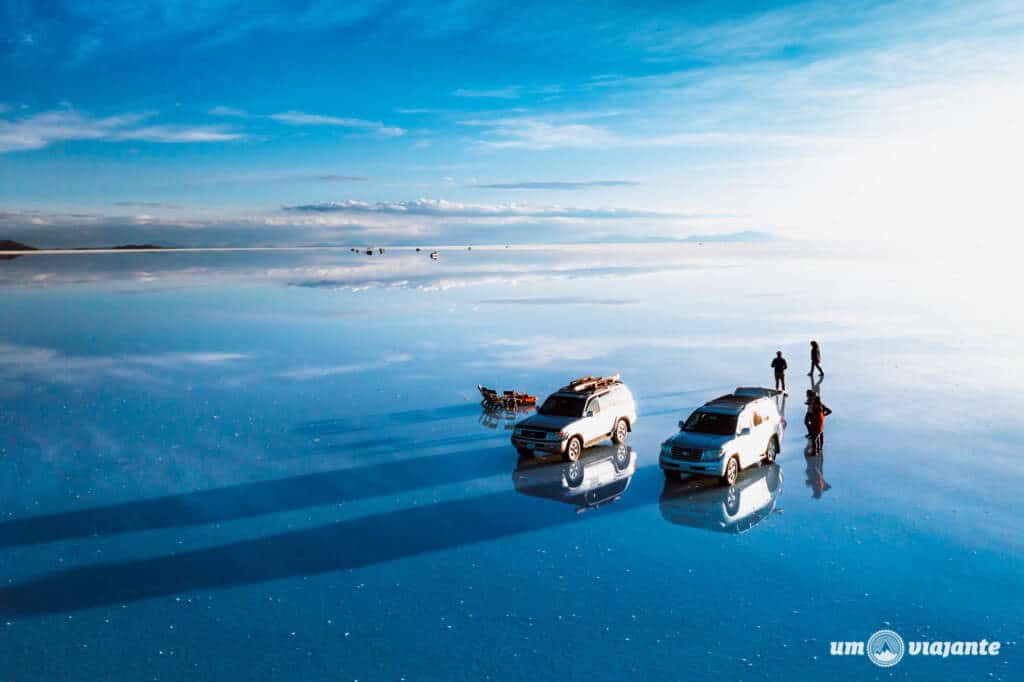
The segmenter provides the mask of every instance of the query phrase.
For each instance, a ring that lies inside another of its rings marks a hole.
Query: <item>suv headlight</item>
[[[515,436],[522,436],[522,429],[518,427],[514,429],[513,434]]]
[[[662,456],[670,456],[671,454],[672,448],[671,444],[666,442],[662,444],[660,452]]]
[[[722,449],[708,449],[702,451],[702,460],[708,461],[721,459],[723,455]]]
[[[557,441],[562,439],[562,434],[559,432],[548,432],[546,435],[546,439],[550,441]]]

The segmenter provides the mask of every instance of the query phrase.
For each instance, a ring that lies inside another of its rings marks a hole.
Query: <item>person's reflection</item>
[[[824,458],[822,453],[816,452],[816,448],[813,441],[809,441],[804,451],[806,462],[806,479],[805,483],[812,489],[812,496],[816,499],[820,499],[824,492],[831,489],[831,485],[824,479],[823,470],[823,464]]]
[[[818,375],[816,379],[812,373],[811,378],[811,389],[820,399],[821,393],[821,385],[824,379],[824,375]]]

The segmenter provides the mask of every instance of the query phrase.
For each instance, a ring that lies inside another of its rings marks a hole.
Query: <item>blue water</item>
[[[778,245],[444,250],[438,263],[410,250],[369,257],[342,251],[31,256],[0,262],[0,566],[0,680],[222,680],[1020,679],[1024,564],[1018,385],[1024,380],[1022,316],[1011,299],[1013,267],[997,260]],[[789,430],[776,466],[747,470],[733,491],[702,480],[666,483],[657,465],[658,445],[695,406],[738,385],[768,384],[776,348],[790,359]],[[598,447],[587,453],[579,486],[567,487],[562,463],[520,461],[508,442],[513,415],[483,413],[475,384],[547,394],[575,375],[619,372],[638,397],[640,416],[626,448]],[[909,640],[1000,640],[998,657],[907,658],[893,668],[877,668],[865,657],[831,657],[830,640],[864,640],[885,627]],[[819,390],[831,409],[823,458],[805,457],[801,423],[809,339],[821,340],[826,374]]]

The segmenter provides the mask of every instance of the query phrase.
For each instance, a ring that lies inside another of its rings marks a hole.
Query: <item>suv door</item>
[[[608,434],[611,430],[611,419],[614,417],[612,409],[603,410],[600,400],[596,397],[592,397],[587,404],[585,414],[593,414],[585,419],[584,434],[585,441],[589,442]]]
[[[739,454],[741,467],[744,468],[759,460],[759,455],[754,455],[757,445],[758,432],[753,425],[752,410],[744,410],[739,416],[737,422],[737,436],[735,440],[737,450]]]
[[[768,444],[773,432],[773,424],[771,414],[764,404],[759,404],[752,409],[752,433],[754,437],[752,441],[752,445],[754,450],[751,454],[759,461],[767,448]]]

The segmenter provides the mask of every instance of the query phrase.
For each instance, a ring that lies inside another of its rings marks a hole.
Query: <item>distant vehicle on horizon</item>
[[[739,387],[732,393],[711,400],[696,410],[685,420],[679,422],[680,431],[662,444],[659,461],[666,478],[676,478],[681,474],[717,476],[724,485],[735,485],[741,471],[760,462],[773,463],[780,449],[785,427],[783,418],[773,397],[780,392],[771,389],[756,387]]]
[[[573,381],[549,396],[533,415],[516,424],[511,441],[521,455],[532,454],[559,454],[567,461],[578,461],[585,448],[610,438],[615,444],[624,444],[637,418],[635,401],[629,389],[616,375],[608,377],[584,377]]]

